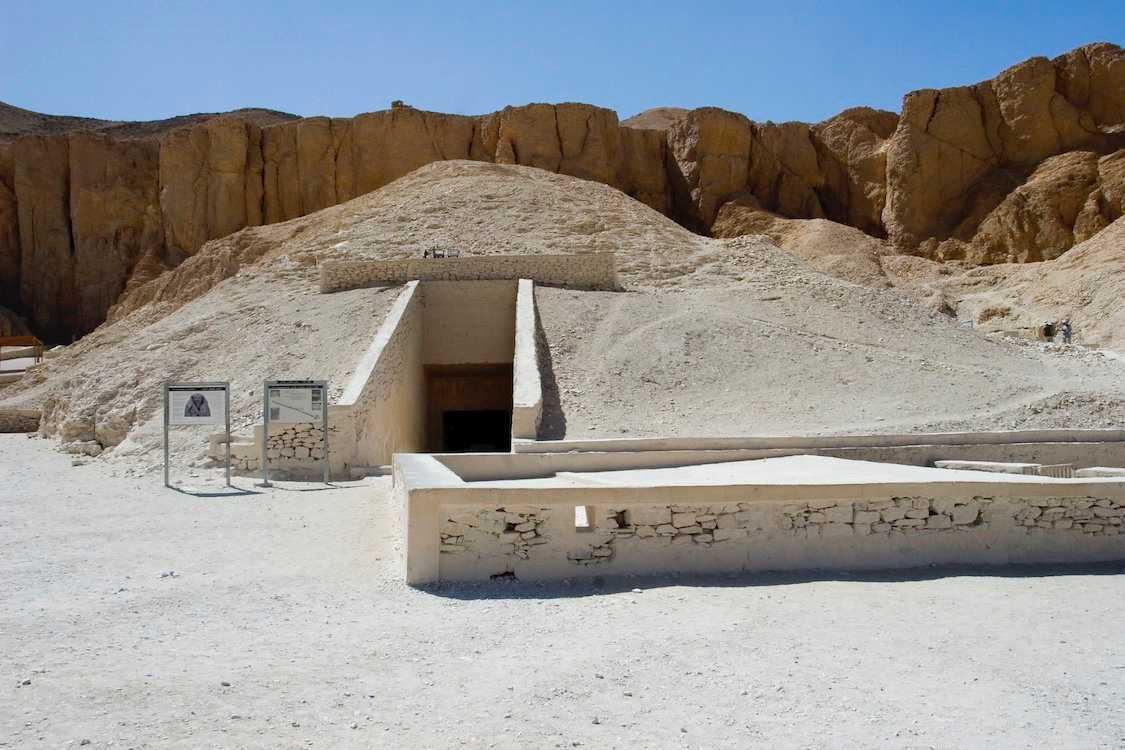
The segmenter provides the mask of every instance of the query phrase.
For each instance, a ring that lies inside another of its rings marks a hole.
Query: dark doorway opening
[[[426,367],[427,395],[427,451],[432,452],[511,452],[512,368],[511,364],[471,364],[467,365],[432,365]]]
[[[470,411],[446,411],[443,415],[443,452],[511,452],[511,412],[502,410],[472,410]]]

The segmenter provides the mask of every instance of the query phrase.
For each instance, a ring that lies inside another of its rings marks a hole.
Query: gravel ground
[[[221,497],[215,473],[180,469],[174,477],[212,487],[204,497],[163,489],[158,475],[132,476],[122,465],[93,462],[77,466],[43,440],[0,434],[0,675],[0,745],[7,747],[281,747],[744,747],[751,743],[781,747],[1122,747],[1125,743],[1125,656],[1120,649],[1125,600],[1125,567],[909,571],[901,573],[616,580],[568,585],[519,583],[413,590],[398,583],[397,523],[386,479],[327,488],[291,483],[266,492],[236,478],[235,483],[256,493]]]

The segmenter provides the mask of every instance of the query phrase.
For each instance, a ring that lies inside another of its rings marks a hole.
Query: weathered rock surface
[[[746,195],[721,206],[713,228],[714,237],[724,238],[758,234],[767,236],[773,243],[805,261],[813,268],[833,276],[874,288],[885,288],[892,285],[882,269],[881,258],[894,252],[889,243],[867,235],[852,227],[825,219],[787,219],[762,209],[753,196]]]
[[[19,238],[19,221],[14,182],[14,149],[12,144],[0,143],[0,300],[14,306],[20,295],[21,248]]]
[[[1056,258],[1074,245],[1088,239],[1122,216],[1125,205],[1125,148],[1100,158],[1096,153],[1079,151],[1067,153],[1045,159],[1024,183],[1015,188],[983,220],[969,243],[944,243],[939,247],[952,257],[960,257],[974,264],[1041,261]]]
[[[1000,73],[996,78],[973,86],[913,92],[905,97],[900,122],[887,148],[887,200],[882,222],[892,240],[905,247],[917,247],[930,238],[936,241],[975,231],[974,219],[981,220],[1005,198],[1012,171],[1032,172],[1039,161],[1067,151],[1088,150],[1103,153],[1125,146],[1125,52],[1114,45],[1096,43],[1054,59],[1034,58]],[[1012,248],[1013,256],[1032,248]]]
[[[223,154],[222,135],[226,130],[251,129],[292,116],[264,110],[243,110],[228,117],[192,115],[155,122],[123,123],[39,114],[0,104],[0,301],[27,316],[38,333],[52,340],[67,340],[90,331],[104,320],[108,309],[125,290],[149,280],[182,261],[206,239],[235,231],[260,212],[262,183],[232,170],[253,171],[235,164]],[[239,181],[248,183],[245,215],[232,211],[227,196]],[[173,230],[187,236],[165,242],[166,211]],[[167,158],[162,166],[162,137],[169,133]],[[248,149],[249,164],[260,159],[260,148]],[[191,147],[180,153],[175,148],[183,135]]]
[[[151,140],[115,140],[101,134],[80,132],[69,135],[70,179],[70,214],[75,282],[77,326],[79,330],[90,330],[104,320],[105,312],[118,298],[141,258],[145,256],[159,257],[163,247],[163,226],[159,209],[159,146]]]
[[[820,124],[753,122],[739,114],[713,108],[648,110],[622,123],[611,110],[580,104],[532,104],[475,117],[424,112],[398,103],[389,110],[344,118],[296,118],[263,110],[192,116],[153,123],[116,123],[41,115],[0,104],[0,301],[28,317],[39,332],[56,339],[80,335],[97,326],[124,289],[135,289],[196,253],[204,243],[245,227],[291,220],[373,191],[433,161],[462,159],[529,166],[608,184],[699,232],[730,236],[744,230],[780,234],[781,219],[829,220],[891,242],[899,252],[980,264],[1053,258],[1121,216],[1121,156],[1125,143],[1125,52],[1113,44],[1092,44],[1053,59],[1033,58],[974,86],[912,92],[905,97],[901,115],[865,108],[849,109]],[[845,265],[846,274],[865,276],[868,259]],[[868,242],[851,243],[858,257],[870,259]],[[823,224],[812,235],[826,237]]]
[[[49,337],[80,328],[74,278],[73,250],[69,207],[69,138],[63,136],[30,136],[19,141],[14,156],[14,183],[18,217],[21,255],[20,270],[20,299],[33,325]]]
[[[28,335],[30,330],[23,319],[12,311],[0,305],[0,336],[13,336]]]
[[[160,185],[160,206],[167,246],[171,254],[186,257],[193,254],[208,240],[224,236],[244,227],[261,224],[263,199],[261,131],[255,124],[235,118],[217,118],[200,126],[174,130],[165,136],[160,145],[159,165]]]

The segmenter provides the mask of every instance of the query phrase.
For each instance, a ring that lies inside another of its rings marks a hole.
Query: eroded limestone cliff
[[[621,122],[613,111],[582,104],[529,104],[478,117],[430,113],[403,106],[349,118],[298,118],[262,110],[246,110],[219,116],[192,116],[154,123],[109,123],[78,118],[53,118],[0,105],[0,302],[24,314],[39,333],[58,340],[92,331],[124,290],[138,286],[195,254],[204,243],[248,226],[291,220],[370,192],[432,161],[462,159],[531,166],[611,185],[701,233],[729,236],[773,226],[781,219],[824,219],[853,227],[901,252],[981,264],[1052,259],[1121,216],[1125,189],[1125,51],[1112,44],[1092,44],[1051,60],[1035,57],[977,85],[909,93],[900,115],[866,108],[849,109],[820,124],[757,122],[715,107],[688,111],[665,107]]]

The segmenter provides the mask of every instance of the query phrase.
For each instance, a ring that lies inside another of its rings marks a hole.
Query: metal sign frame
[[[165,382],[163,390],[163,440],[164,462],[164,483],[166,487],[171,487],[170,480],[170,449],[169,442],[170,416],[170,395],[172,391],[222,390],[224,394],[226,481],[226,486],[231,486],[231,447],[230,412],[230,381],[215,382],[181,383]]]
[[[270,390],[291,388],[296,389],[321,389],[321,412],[323,441],[322,470],[324,483],[329,483],[330,462],[329,457],[328,404],[328,380],[266,380],[263,385],[263,436],[261,450],[262,482],[260,486],[267,487],[272,486],[269,480],[268,449],[270,418]]]

